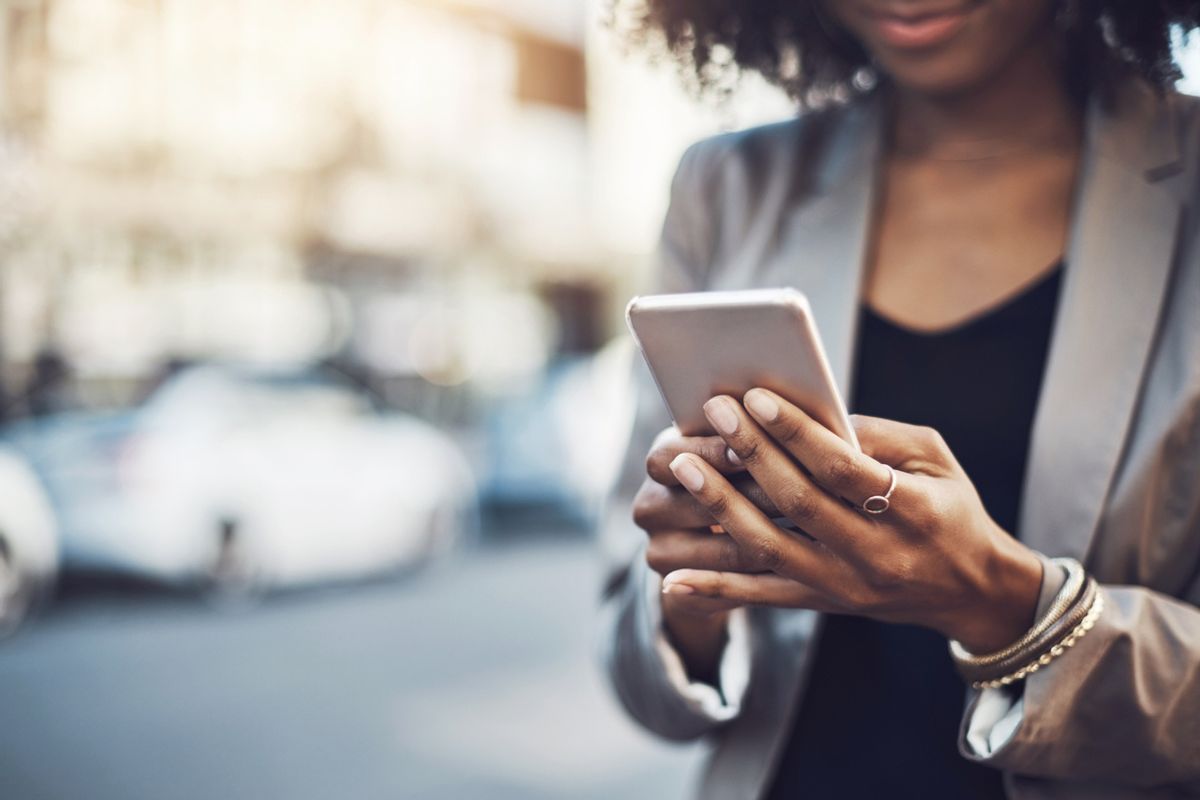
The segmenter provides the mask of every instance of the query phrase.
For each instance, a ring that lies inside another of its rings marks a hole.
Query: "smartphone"
[[[861,449],[825,354],[807,297],[795,288],[780,288],[641,296],[632,298],[626,309],[627,324],[646,361],[677,428],[685,435],[710,435],[714,433],[702,411],[703,404],[714,395],[726,394],[740,400],[746,391],[757,386],[771,390],[796,405],[857,449]]]

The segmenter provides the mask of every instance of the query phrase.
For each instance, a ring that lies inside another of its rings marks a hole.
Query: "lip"
[[[881,42],[896,49],[924,49],[936,47],[952,39],[966,24],[969,10],[961,8],[941,10],[919,11],[876,11],[868,14],[869,21]]]

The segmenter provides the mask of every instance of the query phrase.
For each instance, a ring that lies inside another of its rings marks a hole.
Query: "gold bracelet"
[[[1013,672],[993,680],[972,682],[971,686],[976,689],[999,688],[1024,679],[1048,664],[1070,648],[1093,628],[1104,609],[1103,596],[1098,590],[1088,612],[1080,622],[1064,639],[1037,658]]]
[[[1047,630],[1077,601],[1085,580],[1086,574],[1081,564],[1077,560],[1069,558],[1054,558],[1051,562],[1067,570],[1067,577],[1046,613],[1022,636],[1015,642],[999,651],[981,655],[972,654],[958,641],[950,640],[949,645],[951,654],[956,663],[964,667],[983,667],[998,663],[1012,657],[1031,644]]]
[[[1089,577],[1074,605],[1036,640],[1027,647],[1004,661],[982,667],[977,667],[956,663],[956,668],[961,676],[968,682],[988,681],[999,678],[1035,660],[1066,638],[1071,632],[1087,615],[1098,591],[1096,581]]]

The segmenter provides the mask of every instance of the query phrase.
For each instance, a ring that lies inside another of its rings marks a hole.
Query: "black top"
[[[800,704],[769,797],[808,800],[898,798],[985,800],[1004,797],[1000,772],[965,760],[956,749],[966,688],[953,669],[944,638],[930,630],[848,616],[829,616],[825,621],[804,697]],[[976,486],[989,513],[1004,529],[1015,533],[1032,423],[1044,368],[1060,284],[1061,267],[999,307],[947,331],[928,334],[910,331],[865,308],[862,314],[855,373],[854,409],[860,413],[934,427],[939,430]]]

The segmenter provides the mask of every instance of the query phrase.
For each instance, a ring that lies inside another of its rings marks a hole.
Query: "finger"
[[[645,555],[648,565],[657,573],[664,576],[675,570],[686,568],[740,572],[759,571],[743,553],[736,541],[731,536],[713,534],[705,530],[668,530],[656,532],[650,536]]]
[[[857,507],[869,497],[886,494],[893,475],[884,465],[871,456],[857,450],[799,408],[770,391],[757,388],[746,393],[743,403],[750,415],[810,473],[818,484]],[[896,492],[902,492],[903,480],[898,470]]]
[[[681,569],[669,573],[663,580],[664,592],[679,592],[698,597],[711,598],[732,605],[754,605],[793,608],[802,608],[835,613],[845,610],[842,606],[812,587],[772,573],[751,575],[746,573],[690,569]]]
[[[729,479],[732,486],[771,519],[782,517],[782,513],[767,492],[756,480],[749,476],[741,477],[735,476]]]
[[[646,459],[646,469],[650,477],[659,483],[668,486],[678,485],[677,480],[670,470],[669,465],[680,453],[693,453],[703,459],[724,474],[735,474],[744,471],[744,467],[730,460],[725,442],[718,436],[687,437],[682,435],[673,427],[665,430],[658,435]]]
[[[671,469],[679,480],[740,546],[744,554],[756,568],[776,572],[821,588],[832,573],[830,556],[817,544],[812,544],[779,528],[760,510],[734,489],[728,480],[704,461],[691,454],[681,454],[671,463]]]
[[[705,414],[781,513],[813,537],[837,549],[856,550],[871,539],[863,516],[852,510],[838,498],[817,485],[775,441],[769,437],[735,400],[727,396],[711,398],[704,406]]]
[[[738,603],[697,593],[690,587],[680,584],[669,587],[664,586],[662,601],[664,611],[670,606],[672,611],[682,612],[687,615],[701,617],[710,617],[715,614],[726,612],[738,607]]]
[[[633,504],[633,517],[636,525],[647,531],[676,528],[706,528],[714,523],[713,517],[686,489],[677,485],[669,487],[647,478],[635,497]],[[748,477],[732,479],[734,487],[772,519],[781,514],[762,487]]]

